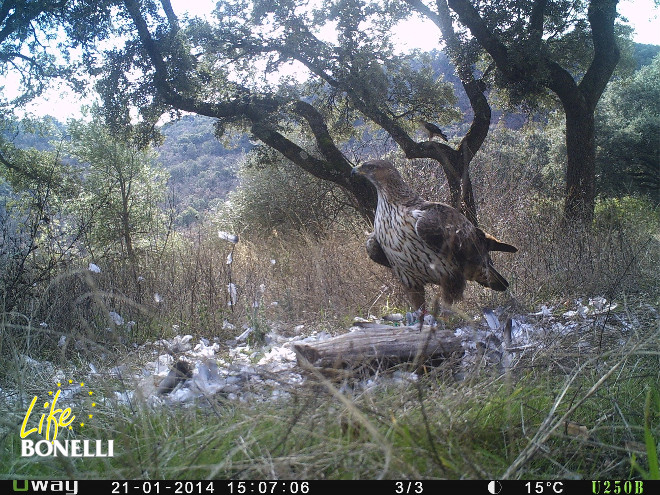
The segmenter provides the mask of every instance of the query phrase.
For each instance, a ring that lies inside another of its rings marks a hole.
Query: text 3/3
[[[420,481],[407,481],[403,482],[398,480],[395,484],[395,494],[423,494],[423,483]]]

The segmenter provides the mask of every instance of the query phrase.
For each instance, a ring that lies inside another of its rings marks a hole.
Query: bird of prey
[[[435,124],[424,121],[420,121],[424,129],[428,132],[429,136],[429,142],[433,139],[434,136],[438,136],[445,141],[449,141],[447,137],[442,130]]]
[[[466,280],[471,280],[497,291],[507,290],[508,282],[494,267],[488,251],[517,252],[517,247],[501,242],[473,225],[466,217],[453,207],[442,203],[426,201],[407,185],[391,162],[383,160],[373,160],[352,169],[352,175],[362,175],[376,186],[378,197],[373,233],[368,236],[366,244],[367,253],[373,261],[391,268],[395,276],[402,282],[414,310],[420,309],[425,312],[425,284],[437,284],[441,287],[443,300],[449,304],[461,299],[466,285]]]

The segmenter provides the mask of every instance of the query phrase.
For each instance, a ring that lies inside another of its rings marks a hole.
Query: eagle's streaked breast
[[[415,229],[416,217],[410,209],[404,206],[390,203],[379,197],[374,224],[374,234],[388,259],[395,275],[409,288],[417,287],[421,284],[432,283],[440,283],[443,276],[447,276],[448,270],[446,261],[440,257],[436,251],[429,246],[420,238]]]
[[[496,250],[510,252],[518,251],[515,247],[501,242],[477,228],[457,210],[445,204],[425,201],[405,183],[398,172],[389,161],[375,160],[353,169],[353,173],[363,175],[376,186],[378,197],[373,233],[367,239],[367,252],[373,261],[391,268],[396,277],[401,280],[415,308],[424,307],[424,285],[432,283],[441,285],[444,300],[450,304],[462,297],[466,280],[473,280],[494,290],[505,290],[509,284],[494,268],[488,252]]]

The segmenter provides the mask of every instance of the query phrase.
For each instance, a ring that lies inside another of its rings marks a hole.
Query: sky
[[[617,11],[629,20],[629,24],[636,30],[632,38],[638,43],[651,44],[660,44],[660,28],[659,9],[654,7],[654,0],[620,0]],[[62,87],[60,90],[51,89],[46,96],[35,101],[27,108],[28,112],[38,116],[50,115],[63,122],[70,118],[80,118],[80,97]],[[435,48],[440,48],[440,40],[439,29],[429,20],[411,19],[400,24],[395,31],[395,36],[398,40],[401,49],[405,51],[417,48],[428,50]],[[177,15],[183,15],[186,11],[191,15],[202,16],[209,13],[216,4],[217,0],[170,0]]]
[[[630,20],[630,24],[635,28],[634,38],[636,42],[646,44],[660,44],[660,21],[658,17],[658,9],[654,8],[654,0],[620,0],[617,11]],[[439,48],[439,29],[429,20],[422,21],[415,19],[402,23],[397,32],[399,39],[408,49],[422,48],[431,49],[436,46],[430,46],[430,40],[435,40]],[[202,16],[210,12],[218,0],[171,0],[173,8],[178,16],[186,12],[192,15]]]

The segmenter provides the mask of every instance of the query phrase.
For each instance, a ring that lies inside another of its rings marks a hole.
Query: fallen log
[[[325,370],[353,370],[369,368],[375,370],[383,370],[402,363],[411,363],[414,369],[422,365],[434,365],[453,356],[460,357],[464,352],[459,339],[451,331],[424,326],[420,332],[419,326],[403,326],[397,327],[378,324],[369,324],[364,327],[339,336],[315,343],[299,344],[293,346],[297,356],[298,365],[305,369],[311,366]]]

